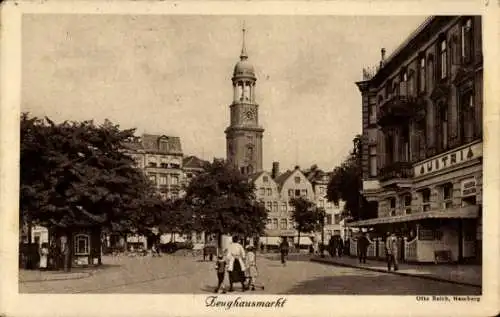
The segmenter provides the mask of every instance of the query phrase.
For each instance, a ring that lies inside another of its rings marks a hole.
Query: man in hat
[[[398,253],[398,247],[397,245],[398,241],[396,235],[393,233],[389,233],[388,231],[385,245],[387,261],[388,271],[390,271],[392,266],[394,267],[394,271],[398,271],[398,263],[397,259]]]

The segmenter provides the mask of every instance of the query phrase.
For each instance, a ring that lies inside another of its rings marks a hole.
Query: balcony
[[[392,184],[397,183],[402,187],[408,187],[405,185],[411,185],[411,179],[414,175],[414,170],[410,162],[395,162],[390,164],[389,164],[381,169],[379,173],[379,179],[382,186],[387,186]]]
[[[420,96],[415,97],[410,95],[405,92],[399,94],[394,94],[390,96],[379,106],[378,112],[378,125],[383,127],[386,126],[392,126],[404,124],[411,118],[420,114],[425,108],[425,100]]]

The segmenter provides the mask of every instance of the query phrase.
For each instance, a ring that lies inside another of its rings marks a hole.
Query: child
[[[215,293],[218,293],[220,289],[222,289],[222,293],[226,293],[224,285],[224,281],[226,269],[227,262],[224,257],[223,255],[218,255],[216,263],[216,270],[217,274],[218,284],[217,288],[215,289]]]
[[[248,286],[246,287],[251,288],[252,291],[256,290],[255,289],[255,284],[258,273],[256,262],[255,248],[252,246],[247,246],[246,263],[246,276],[248,279]]]

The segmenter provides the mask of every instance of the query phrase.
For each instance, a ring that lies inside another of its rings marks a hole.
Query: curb
[[[472,287],[481,288],[482,286],[474,283],[462,282],[457,281],[433,276],[425,275],[418,275],[396,271],[390,271],[368,267],[359,266],[350,264],[335,262],[320,259],[316,258],[313,258],[309,261],[338,266],[348,267],[378,272],[393,274],[397,275],[406,276],[424,279],[455,284],[468,286]]]
[[[89,277],[93,275],[93,273],[88,272],[84,273],[79,273],[59,274],[55,274],[49,278],[33,279],[23,280],[18,282],[21,283],[27,283],[40,282],[55,281],[72,280],[76,280],[83,279]],[[61,276],[56,276],[58,275],[63,275]]]

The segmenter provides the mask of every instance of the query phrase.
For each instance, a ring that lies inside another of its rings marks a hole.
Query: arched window
[[[74,239],[74,251],[75,255],[88,255],[90,252],[90,236],[86,234],[77,234]]]
[[[247,160],[252,161],[253,159],[254,154],[254,150],[252,145],[247,145],[246,150],[246,156]]]

